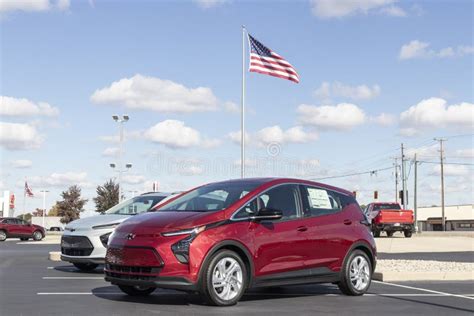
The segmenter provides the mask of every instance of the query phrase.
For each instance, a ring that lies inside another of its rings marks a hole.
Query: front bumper
[[[184,278],[178,277],[158,277],[151,280],[144,280],[124,279],[119,277],[115,277],[109,276],[106,272],[105,281],[109,282],[114,285],[126,285],[131,286],[150,287],[154,287],[166,289],[171,289],[184,291],[191,292],[197,291],[197,285],[192,283]]]
[[[61,260],[73,263],[86,263],[103,264],[105,261],[106,249],[102,243],[100,237],[113,231],[113,229],[83,229],[85,230],[65,231],[61,240]]]

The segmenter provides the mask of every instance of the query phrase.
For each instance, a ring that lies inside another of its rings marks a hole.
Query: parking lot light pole
[[[120,165],[117,170],[115,170],[119,175],[119,180],[120,182],[121,176],[121,174],[128,171],[133,167],[132,163],[129,163],[125,164],[125,169],[122,169],[122,168]],[[119,204],[122,200],[122,192],[123,192],[121,184],[119,183]],[[114,169],[118,166],[114,163],[111,163],[109,164],[112,169]]]
[[[122,166],[123,146],[124,137],[123,124],[128,121],[129,121],[129,116],[127,115],[122,115],[122,118],[117,115],[113,115],[112,117],[115,122],[119,123],[119,152],[118,163],[119,169],[116,171],[120,174],[118,174],[119,196],[119,203],[122,199],[122,187],[121,182],[122,172],[124,172],[127,170],[122,170]],[[111,163],[111,167],[114,168],[112,165]]]
[[[50,192],[47,190],[42,190],[39,192],[43,193],[43,204],[42,221],[42,226],[44,229],[45,225],[45,221],[46,205],[46,193]]]

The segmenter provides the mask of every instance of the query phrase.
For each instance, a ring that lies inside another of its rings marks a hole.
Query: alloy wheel
[[[350,281],[353,287],[358,291],[362,291],[367,288],[370,282],[370,267],[368,261],[363,256],[359,255],[354,257],[350,265]]]
[[[233,258],[229,257],[223,257],[215,266],[212,275],[212,283],[214,291],[219,298],[224,301],[228,301],[233,299],[241,293],[243,284],[243,277],[242,268],[237,260]]]
[[[4,231],[0,231],[0,241],[2,241],[6,240],[7,237],[5,232]]]

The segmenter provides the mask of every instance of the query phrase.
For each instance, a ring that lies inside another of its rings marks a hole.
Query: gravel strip
[[[376,272],[469,272],[474,273],[474,263],[450,262],[445,262],[426,260],[377,260]]]

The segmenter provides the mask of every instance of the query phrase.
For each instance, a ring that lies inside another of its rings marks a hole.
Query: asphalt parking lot
[[[157,290],[148,298],[132,298],[123,294],[115,287],[104,281],[99,267],[94,273],[81,273],[71,265],[60,262],[52,262],[47,259],[47,252],[57,250],[58,245],[30,244],[19,244],[15,239],[0,243],[0,316],[29,315],[147,315],[165,314],[182,315],[246,314],[313,315],[317,313],[344,315],[352,314],[392,314],[403,315],[426,314],[438,315],[469,314],[474,313],[474,283],[470,281],[460,282],[406,282],[388,283],[374,282],[366,295],[362,297],[348,297],[341,294],[336,286],[331,284],[272,288],[249,291],[238,305],[226,308],[221,308],[204,305],[198,296],[170,290]]]

